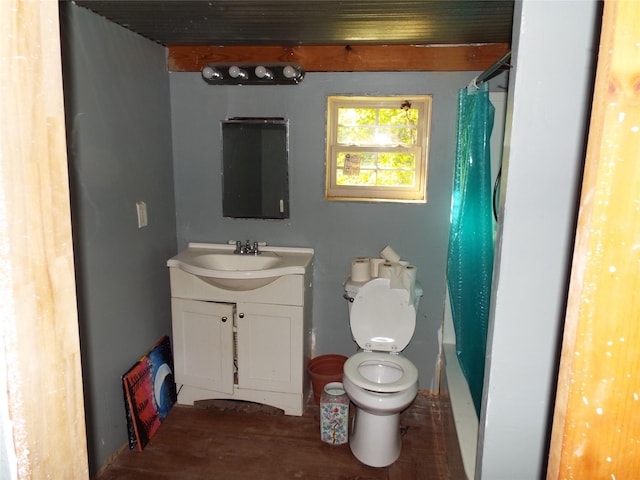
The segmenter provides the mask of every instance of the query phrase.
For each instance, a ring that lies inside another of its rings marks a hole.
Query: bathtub
[[[446,409],[446,413],[444,420],[445,436],[448,443],[448,448],[458,448],[462,457],[462,461],[467,479],[474,480],[479,423],[468,384],[462,372],[456,353],[455,337],[448,292],[446,293],[442,334],[442,365],[440,373],[440,396],[449,402],[450,408]]]

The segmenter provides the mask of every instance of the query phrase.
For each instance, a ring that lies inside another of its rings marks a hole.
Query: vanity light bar
[[[260,64],[226,64],[210,63],[205,66],[201,72],[204,81],[211,85],[270,85],[289,84],[294,85],[300,83],[304,77],[304,69],[299,65],[294,63]]]

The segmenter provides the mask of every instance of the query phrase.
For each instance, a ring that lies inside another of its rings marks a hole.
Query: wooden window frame
[[[429,135],[430,131],[432,95],[415,95],[403,96],[329,96],[327,100],[327,123],[326,172],[325,197],[327,200],[352,201],[401,202],[410,203],[426,203],[427,199],[428,155],[430,139]],[[417,142],[415,146],[409,147],[404,146],[386,147],[356,146],[337,143],[338,109],[346,107],[353,108],[396,108],[405,101],[410,102],[412,107],[418,109]],[[367,152],[376,152],[393,150],[398,151],[412,151],[416,153],[415,183],[414,187],[367,186],[337,185],[337,162],[338,154],[344,150]]]

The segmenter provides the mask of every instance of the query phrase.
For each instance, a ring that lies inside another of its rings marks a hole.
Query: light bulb
[[[257,78],[269,80],[273,79],[273,74],[270,70],[265,67],[261,65],[255,68],[255,74]]]
[[[213,67],[209,66],[205,66],[202,70],[202,77],[208,80],[218,79],[222,79],[222,75],[220,71]]]
[[[300,70],[297,68],[291,65],[286,65],[283,70],[283,74],[286,78],[293,79],[298,78],[300,75]]]
[[[229,69],[229,75],[233,78],[246,79],[248,75],[246,71],[242,69],[237,66],[231,66]]]

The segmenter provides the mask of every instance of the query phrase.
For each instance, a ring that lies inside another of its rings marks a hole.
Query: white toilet
[[[348,397],[357,406],[350,441],[350,447],[355,457],[364,464],[375,467],[385,467],[396,461],[401,452],[400,415],[415,399],[418,389],[418,372],[416,366],[399,353],[409,344],[415,329],[417,305],[423,290],[417,284],[413,293],[403,288],[391,288],[390,280],[385,278],[375,278],[367,282],[354,282],[349,279],[345,284],[345,296],[349,301],[350,328],[354,339],[362,350],[349,358],[344,365],[343,384]]]

